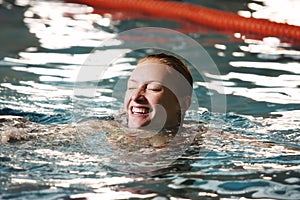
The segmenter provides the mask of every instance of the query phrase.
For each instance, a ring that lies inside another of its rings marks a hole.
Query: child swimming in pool
[[[163,53],[149,55],[139,60],[128,81],[127,88],[124,100],[124,106],[127,116],[127,125],[131,130],[130,132],[140,132],[135,134],[141,137],[149,139],[152,146],[162,146],[169,140],[182,128],[184,116],[191,103],[193,80],[192,76],[186,64],[181,60],[174,56]],[[132,130],[133,129],[143,130],[143,132]]]
[[[183,119],[186,111],[189,107],[191,102],[193,79],[191,74],[186,64],[181,60],[174,56],[163,53],[149,55],[139,60],[128,81],[127,88],[124,100],[124,107],[126,115],[126,125],[122,124],[118,119],[111,121],[102,120],[88,121],[80,123],[76,127],[82,135],[89,134],[92,130],[101,130],[109,133],[108,137],[112,141],[117,138],[123,138],[128,144],[128,140],[133,140],[133,136],[135,142],[150,142],[150,146],[163,146],[170,137],[173,137],[183,125]],[[31,133],[33,132],[23,128],[23,132],[18,128],[18,134],[14,138],[14,134],[1,136],[1,141],[3,142],[15,139],[28,138],[24,132]],[[66,128],[59,128],[60,131],[64,131]],[[39,127],[34,130],[40,130],[44,128]],[[67,130],[70,131],[70,124]],[[129,134],[122,134],[129,131]],[[117,132],[120,134],[112,134]],[[130,137],[123,137],[124,135]],[[13,133],[13,131],[8,132]]]
[[[124,143],[148,144],[145,146],[162,147],[170,140],[182,129],[184,116],[191,103],[193,80],[192,76],[186,64],[181,60],[174,56],[163,53],[159,53],[146,56],[139,60],[128,81],[124,101],[124,107],[126,118],[123,128],[119,125],[123,123],[114,124],[115,128],[120,127],[119,134],[110,134],[109,138],[119,138],[121,144],[121,137]],[[111,123],[107,123],[98,128],[108,127]],[[108,129],[107,133],[112,133]]]

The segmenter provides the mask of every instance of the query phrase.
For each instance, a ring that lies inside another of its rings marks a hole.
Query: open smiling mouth
[[[153,109],[151,109],[147,107],[132,107],[131,110],[132,114],[147,114],[153,111],[151,110]]]

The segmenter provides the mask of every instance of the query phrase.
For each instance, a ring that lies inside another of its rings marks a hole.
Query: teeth
[[[145,108],[141,108],[133,107],[132,110],[133,113],[139,113],[144,114],[148,113],[148,110],[150,109]]]

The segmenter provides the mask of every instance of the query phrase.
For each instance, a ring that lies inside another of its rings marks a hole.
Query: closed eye
[[[157,83],[149,83],[147,86],[147,90],[154,91],[155,92],[159,92],[163,90],[163,88],[161,84]]]
[[[127,90],[131,90],[138,89],[136,87],[127,87]]]
[[[127,90],[134,90],[138,88],[138,85],[136,80],[129,79],[128,82],[127,86]]]
[[[138,88],[139,87],[135,84],[130,83],[130,84],[127,85],[127,90],[134,90]]]
[[[158,92],[163,90],[160,88],[147,88],[147,90]]]

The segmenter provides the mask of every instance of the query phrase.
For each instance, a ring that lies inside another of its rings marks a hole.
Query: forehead
[[[156,62],[151,62],[147,61],[137,65],[137,66],[133,71],[130,77],[130,80],[141,81],[158,81],[164,83],[162,82],[171,81],[174,77],[173,78],[174,73],[174,69],[165,64],[163,64]]]

